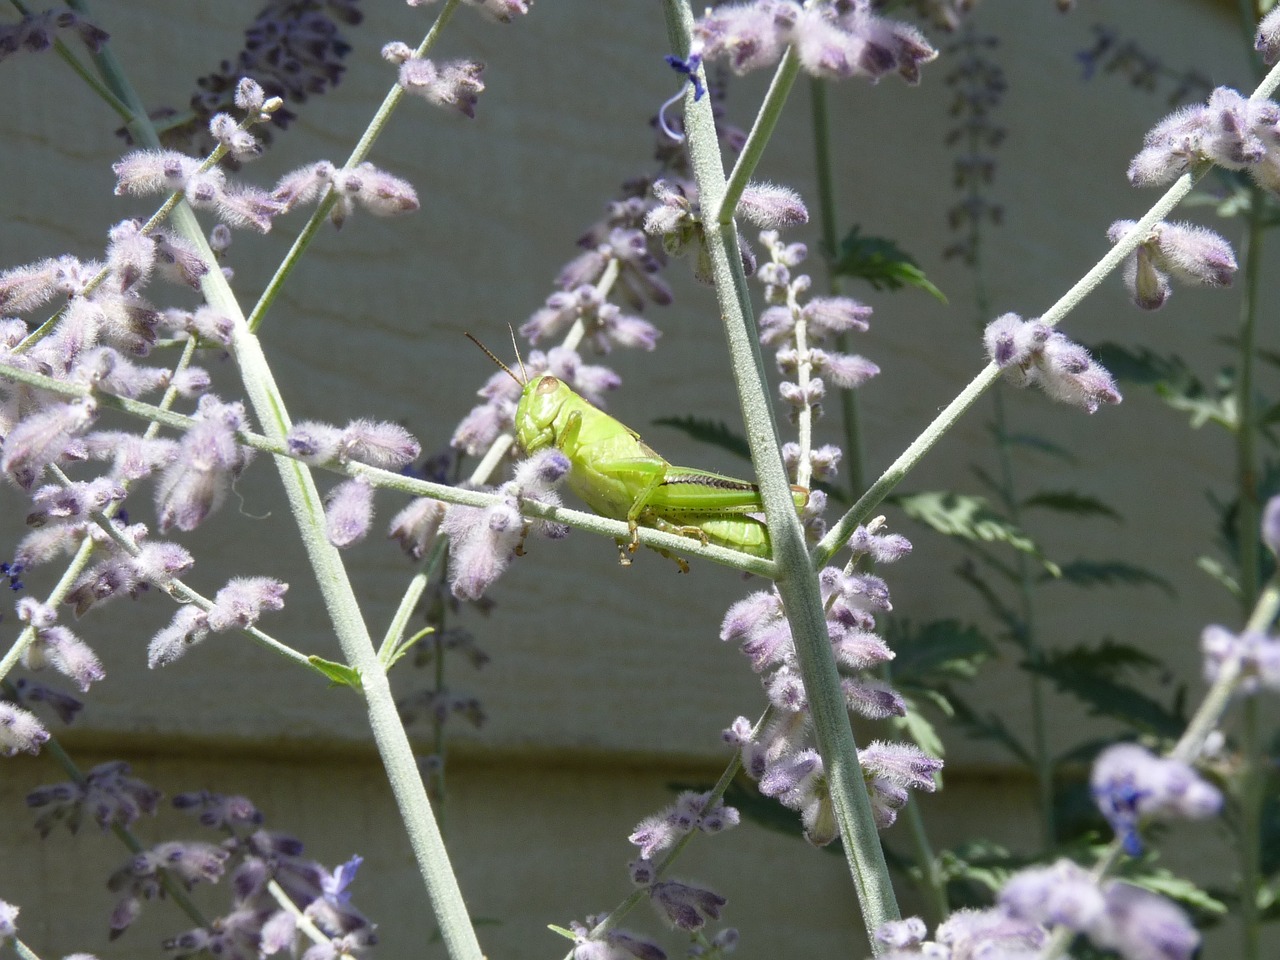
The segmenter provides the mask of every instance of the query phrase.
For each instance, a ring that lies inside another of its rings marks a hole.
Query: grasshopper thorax
[[[523,387],[514,418],[514,428],[517,441],[527,455],[555,444],[555,420],[566,400],[574,394],[571,388],[553,374],[543,374],[528,381]]]

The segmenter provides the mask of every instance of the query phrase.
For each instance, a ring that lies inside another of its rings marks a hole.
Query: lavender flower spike
[[[1108,747],[1095,761],[1090,783],[1095,803],[1121,839],[1130,856],[1138,856],[1143,848],[1138,833],[1141,820],[1148,817],[1201,819],[1218,814],[1223,799],[1217,788],[1201,779],[1191,767],[1177,760],[1160,758],[1137,744],[1123,743]]]

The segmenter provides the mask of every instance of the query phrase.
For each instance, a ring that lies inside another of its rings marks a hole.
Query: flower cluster
[[[558,450],[553,448],[539,452],[517,466],[514,478],[499,489],[502,499],[488,508],[472,508],[455,504],[449,507],[439,525],[439,531],[449,539],[451,560],[450,573],[452,592],[460,599],[478,599],[504,571],[512,558],[523,553],[523,544],[530,531],[555,539],[563,538],[569,531],[564,525],[547,521],[524,519],[520,510],[522,503],[531,500],[558,507],[561,502],[555,488],[569,472],[569,459]]]
[[[938,53],[912,25],[877,16],[872,0],[833,0],[812,5],[797,0],[753,0],[743,3],[723,5],[710,9],[694,23],[692,53],[706,60],[725,59],[736,73],[741,74],[775,64],[789,47],[794,49],[802,67],[813,76],[829,79],[860,77],[876,80],[895,71],[910,84],[919,83],[921,65],[932,61]]]
[[[989,323],[984,332],[984,342],[991,361],[1004,370],[1005,379],[1019,387],[1037,385],[1053,399],[1079,406],[1093,414],[1102,403],[1120,403],[1121,397],[1110,373],[1094,361],[1086,349],[1072,341],[1060,332],[1035,319],[1024,321],[1017,314],[1007,313]]]
[[[800,812],[807,839],[822,846],[838,836],[821,757],[810,744],[809,706],[797,663],[790,627],[776,591],[760,591],[735,604],[725,615],[720,639],[736,642],[761,678],[774,715],[762,729],[754,730],[748,719],[739,717],[723,736],[741,752],[744,770],[759,783],[761,792]],[[830,566],[819,575],[830,640],[848,710],[857,715],[878,720],[906,714],[903,698],[884,681],[870,675],[876,667],[895,656],[875,630],[877,616],[892,609],[885,581],[869,573],[851,573]],[[864,747],[859,753],[878,826],[890,826],[909,797],[909,788],[932,791],[942,762],[909,744],[876,743]],[[911,548],[905,538],[860,527],[850,544],[855,553],[884,563],[900,558]]]
[[[0,26],[0,62],[19,51],[42,52],[52,48],[59,32],[75,37],[94,53],[100,51],[109,38],[109,34],[69,8],[64,7],[56,10],[52,9],[37,13],[27,13],[15,22]]]
[[[165,127],[161,137],[166,146],[200,154],[209,151],[208,123],[217,112],[229,110],[245,77],[253,77],[269,97],[285,98],[292,104],[302,104],[311,96],[323,95],[338,84],[346,68],[343,61],[352,48],[340,31],[340,24],[356,25],[363,19],[356,0],[268,0],[244,33],[244,46],[234,57],[223,59],[217,70],[197,79],[197,89],[184,109],[192,119]],[[275,123],[283,130],[298,115],[283,108],[275,114]],[[177,112],[163,108],[152,115]]]
[[[1045,929],[1038,923],[1019,918],[1003,908],[985,910],[959,909],[936,927],[933,941],[926,940],[927,928],[921,918],[913,917],[884,924],[874,932],[876,939],[888,948],[877,954],[876,960],[919,960],[923,957],[998,957],[1007,960],[1033,960],[1048,939]]]
[[[1184,283],[1214,286],[1230,285],[1238,266],[1230,244],[1216,232],[1193,224],[1160,222],[1155,226],[1126,262],[1123,277],[1131,298],[1138,307],[1152,311],[1164,305],[1170,295],[1170,276]],[[1108,228],[1108,238],[1113,244],[1117,243],[1137,225],[1133,220],[1118,220]]]
[[[76,833],[87,816],[104,831],[113,827],[128,827],[144,814],[155,815],[161,793],[132,775],[128,763],[116,761],[95,766],[80,779],[39,787],[28,793],[26,800],[28,808],[41,811],[36,815],[35,826],[43,838],[59,823],[64,823],[72,833]]]
[[[1280,194],[1280,104],[1264,99],[1247,99],[1230,87],[1219,87],[1210,94],[1207,103],[1179,109],[1163,119],[1146,134],[1142,150],[1132,159],[1127,176],[1133,185],[1150,186],[1168,184],[1200,163],[1211,162],[1226,169],[1245,171],[1262,189]]]
[[[557,291],[548,296],[543,307],[535,312],[519,329],[520,334],[536,346],[540,341],[565,334],[575,323],[582,323],[586,338],[597,353],[607,354],[615,347],[636,348],[652,352],[661,333],[653,324],[638,316],[624,314],[619,306],[608,302],[594,285],[582,284],[570,290]]]
[[[675,180],[657,180],[652,189],[657,203],[649,210],[644,220],[644,230],[648,235],[660,238],[665,252],[670,255],[682,255],[692,250],[695,255],[694,277],[708,284],[712,279],[710,259],[703,230],[703,212],[698,201],[696,189],[692,182]],[[808,223],[808,212],[800,196],[790,188],[773,184],[749,183],[743,190],[734,214],[757,226],[769,230]],[[745,274],[755,274],[756,258],[746,243],[740,240],[739,244]]]
[[[1142,848],[1138,831],[1142,821],[1150,819],[1201,819],[1216,815],[1222,807],[1222,797],[1218,789],[1200,778],[1189,765],[1174,759],[1157,757],[1139,744],[1122,743],[1107,747],[1095,761],[1090,781],[1091,791],[1095,802],[1131,856],[1140,855]]]
[[[224,835],[220,843],[194,840],[165,841],[128,859],[111,875],[107,886],[119,896],[109,920],[113,936],[118,936],[138,918],[145,902],[163,896],[167,884],[176,884],[188,890],[200,883],[215,884],[227,876],[232,903],[227,913],[165,942],[163,946],[178,958],[206,952],[236,960],[250,960],[285,952],[315,960],[333,960],[347,954],[363,959],[376,941],[373,924],[350,904],[349,887],[360,864],[358,856],[331,872],[303,855],[303,844],[294,838],[262,828],[263,816],[247,798],[200,791],[175,796],[173,806]],[[100,810],[107,811],[111,819],[98,818],[104,827],[116,821],[126,825],[143,812],[154,814],[160,793],[135,780],[122,779],[128,768],[119,763],[91,771],[90,780],[96,783],[112,772],[116,779],[97,790]],[[61,799],[62,816],[74,827],[87,801],[75,796],[75,783],[39,789],[27,799],[34,807]],[[325,939],[309,942],[292,911],[282,906],[268,888],[273,880]]]
[[[223,632],[234,629],[247,629],[255,624],[264,610],[282,610],[287,584],[269,577],[246,577],[232,579],[216,595],[208,611],[192,604],[179,607],[170,624],[158,632],[148,646],[148,666],[154,668],[170,664],[212,632]]]
[[[474,118],[479,95],[485,89],[481,78],[484,68],[483,63],[467,60],[459,60],[437,63],[427,58],[415,57],[412,50],[407,44],[398,41],[383,46],[382,57],[399,67],[398,82],[402,89],[438,106],[454,108],[469,118]]]
[[[1164,897],[1132,884],[1118,881],[1101,883],[1083,868],[1069,860],[1060,860],[1052,866],[1031,868],[1017,873],[1008,880],[999,896],[999,904],[1011,916],[1032,924],[1058,925],[1086,935],[1099,949],[1116,951],[1124,960],[1189,960],[1196,954],[1200,937],[1184,913]]]
[[[1210,625],[1201,634],[1201,649],[1204,655],[1204,677],[1210,683],[1215,683],[1227,664],[1234,664],[1238,672],[1237,690],[1249,696],[1261,689],[1280,692],[1280,639],[1263,633],[1249,631],[1236,635],[1222,626]]]

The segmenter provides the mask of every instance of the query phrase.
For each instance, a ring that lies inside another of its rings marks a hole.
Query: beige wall
[[[623,179],[650,168],[648,116],[674,88],[660,61],[666,35],[656,4],[541,3],[525,22],[499,29],[463,11],[449,29],[443,52],[487,60],[486,90],[474,123],[406,103],[373,158],[416,184],[424,207],[416,217],[383,223],[362,214],[318,240],[263,327],[263,341],[295,419],[373,416],[403,421],[430,449],[443,443],[490,367],[460,333],[498,342],[541,303],[575,239]],[[684,578],[656,556],[619,569],[611,545],[577,533],[565,544],[536,543],[497,589],[490,618],[466,617],[493,661],[479,677],[455,664],[451,682],[482,696],[490,721],[480,733],[457,729],[446,827],[473,913],[499,922],[480,931],[490,956],[556,956],[561,947],[544,927],[607,908],[627,892],[625,836],[638,819],[668,801],[667,781],[713,779],[722,760],[718,731],[738,714],[758,714],[762,697],[743,661],[715,638],[724,609],[747,589],[732,573],[704,564]],[[160,674],[145,670],[145,641],[172,613],[161,596],[114,604],[81,624],[110,671],[67,744],[83,765],[124,756],[167,794],[202,787],[253,796],[274,828],[297,834],[325,861],[367,856],[355,897],[381,925],[384,958],[422,952],[429,927],[419,883],[369,748],[361,706],[238,637],[220,636]],[[1122,172],[1164,105],[1108,77],[1081,84],[1072,58],[1099,19],[1219,83],[1246,83],[1233,24],[1209,5],[1185,0],[1099,0],[1062,19],[1049,0],[987,0],[983,25],[1001,32],[1010,93],[1000,121],[1010,128],[993,191],[1007,214],[988,247],[994,312],[1040,313],[1103,252],[1109,222],[1139,215],[1156,196],[1128,188]],[[1203,491],[1228,494],[1230,450],[1220,435],[1187,428],[1137,392],[1091,418],[1027,394],[1012,397],[1015,421],[1078,452],[1070,469],[1027,462],[1034,484],[1104,495],[1127,520],[1044,535],[1051,556],[1099,555],[1152,564],[1180,593],[1046,590],[1040,622],[1051,643],[1069,644],[1107,634],[1159,650],[1197,690],[1195,641],[1204,622],[1235,622],[1234,608],[1194,567],[1214,535]],[[950,96],[945,59],[926,69],[924,86],[845,84],[832,90],[839,196],[846,219],[898,240],[952,298],[946,308],[918,293],[866,296],[878,309],[862,348],[885,372],[863,392],[869,473],[884,466],[983,363],[964,270],[944,259],[951,156],[940,148]],[[148,208],[111,196],[116,121],[50,56],[6,63],[0,118],[0,266],[66,251],[93,257],[110,223]],[[143,954],[184,922],[151,907],[146,926],[107,946],[105,872],[124,852],[94,832],[37,843],[20,800],[30,785],[61,778],[45,760],[20,759],[0,765],[0,896],[23,904],[23,934],[47,958],[84,948],[107,958]],[[685,871],[724,892],[746,956],[860,956],[850,887],[840,860],[750,826],[698,847]],[[674,266],[677,304],[652,316],[666,331],[657,355],[611,357],[626,382],[610,408],[674,461],[741,470],[647,422],[687,411],[736,422],[713,298]],[[257,463],[218,519],[185,541],[201,559],[191,583],[210,593],[231,575],[276,574],[291,582],[287,609],[262,625],[307,652],[338,656],[268,462]],[[195,76],[235,49],[255,1],[104,6],[102,20],[147,102],[181,101]],[[299,121],[247,175],[261,184],[306,161],[343,158],[392,77],[376,50],[389,39],[415,40],[426,19],[401,4],[370,4],[338,91],[307,104]],[[1083,341],[1113,339],[1183,353],[1207,376],[1224,360],[1209,344],[1235,327],[1235,297],[1181,290],[1158,316],[1138,315],[1113,280],[1065,324]],[[950,733],[947,790],[925,807],[940,825],[937,845],[991,833],[1008,843],[1029,842],[1028,789],[990,748]],[[976,613],[967,591],[948,574],[957,552],[890,513],[891,523],[915,539],[916,555],[887,573],[898,611],[915,621]],[[348,555],[372,632],[380,635],[412,571],[391,547],[375,537]],[[801,84],[760,172],[814,197],[806,88]],[[910,487],[973,487],[968,464],[983,454],[985,413],[976,411],[926,462]],[[266,238],[237,237],[235,286],[250,303],[302,221],[297,215]],[[976,697],[1021,725],[1027,700],[1011,666],[994,664]],[[1059,748],[1105,729],[1065,703],[1053,734]],[[764,79],[733,85],[730,116],[745,125]],[[160,840],[180,829],[169,813],[142,834]],[[215,375],[234,396],[234,373],[224,365]],[[28,577],[34,590],[47,589],[52,573]],[[380,497],[382,520],[399,507]]]

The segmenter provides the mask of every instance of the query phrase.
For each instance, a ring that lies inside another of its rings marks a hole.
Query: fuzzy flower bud
[[[207,613],[206,621],[210,630],[217,632],[235,628],[244,629],[254,624],[264,610],[282,610],[288,585],[273,578],[265,577],[234,578],[216,594],[213,607]]]
[[[1102,403],[1119,403],[1121,398],[1109,372],[1095,362],[1086,350],[1060,333],[1034,320],[1024,322],[1014,314],[1006,314],[990,323],[984,332],[984,341],[991,360],[1005,370],[1006,378],[1018,386],[1038,385],[1052,398],[1079,406],[1093,414]]]
[[[1085,931],[1094,944],[1105,949],[1115,949],[1122,957],[1134,960],[1190,960],[1196,954],[1200,941],[1199,935],[1181,910],[1162,896],[1128,883],[1113,882],[1104,886],[1105,913]]]
[[[157,633],[152,639],[148,647],[148,667],[152,669],[168,665],[176,660],[190,647],[204,639],[209,632],[206,612],[195,606],[183,606],[178,609],[169,625]]]
[[[411,58],[400,63],[398,83],[405,91],[416,95],[436,105],[455,109],[469,118],[474,118],[479,95],[486,88],[481,78],[484,68],[483,63],[467,60],[455,60],[437,64],[427,58]]]
[[[166,470],[157,484],[156,501],[162,532],[173,526],[185,531],[192,530],[221,504],[233,478],[239,475],[252,457],[252,450],[236,443],[236,431],[243,425],[244,411],[241,403],[224,404],[213,395],[205,395],[199,402],[195,422],[181,441],[175,462]]]
[[[345,548],[361,540],[367,535],[373,519],[373,488],[364,478],[355,478],[341,483],[331,491],[326,500],[325,510],[327,539],[336,547]]]
[[[6,701],[0,699],[0,756],[7,757],[12,756],[19,752],[38,753],[42,744],[49,739],[49,735],[40,722],[33,714]]]
[[[1223,286],[1231,283],[1237,264],[1230,244],[1215,232],[1192,224],[1163,222],[1156,225],[1146,239],[1135,250],[1125,265],[1123,279],[1135,304],[1144,309],[1156,309],[1163,305],[1170,293],[1169,282],[1170,275],[1185,283]],[[1134,220],[1120,220],[1112,224],[1108,231],[1108,238],[1115,244],[1137,224]]]
[[[1280,639],[1256,632],[1247,632],[1237,635],[1221,626],[1211,625],[1202,631],[1201,648],[1205,656],[1204,673],[1207,682],[1215,683],[1224,666],[1230,663],[1238,663],[1238,690],[1247,695],[1255,693],[1260,687],[1272,690],[1280,690]]]
[[[710,890],[675,881],[661,881],[650,886],[648,891],[652,902],[661,915],[674,927],[691,932],[699,931],[708,919],[719,919],[721,909],[727,902],[724,898]]]
[[[1105,906],[1103,893],[1089,872],[1070,860],[1060,859],[1052,866],[1026,868],[1009,878],[999,895],[999,904],[1013,916],[1029,922],[1047,925],[1062,925],[1077,931],[1088,929],[1102,916]]]
[[[396,540],[413,559],[424,558],[435,543],[446,509],[446,504],[427,497],[420,497],[413,500],[392,519],[388,533],[389,537]]]
[[[199,166],[200,161],[173,150],[141,151],[129,153],[112,167],[117,176],[116,194],[139,196],[163,192],[175,192],[183,189],[188,180]]]
[[[0,449],[0,470],[21,487],[28,490],[48,465],[62,457],[71,441],[91,425],[97,414],[97,404],[92,398],[85,398],[49,406],[25,418],[10,429]]]
[[[765,183],[748,183],[744,188],[735,213],[758,227],[774,229],[801,225],[808,222],[808,212],[799,194],[788,187]]]

